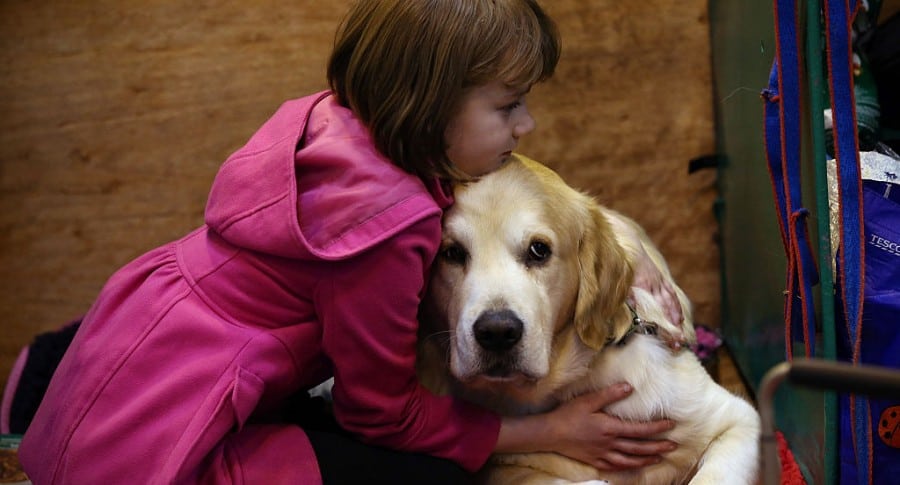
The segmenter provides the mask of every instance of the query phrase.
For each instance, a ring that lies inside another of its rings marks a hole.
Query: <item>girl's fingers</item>
[[[628,422],[622,421],[623,425],[618,435],[627,438],[648,439],[670,430],[675,426],[674,421],[668,420],[659,420],[648,422]]]
[[[575,400],[579,404],[587,407],[593,412],[600,411],[607,406],[623,399],[630,395],[633,389],[629,384],[623,382],[609,386],[599,390],[579,396]]]

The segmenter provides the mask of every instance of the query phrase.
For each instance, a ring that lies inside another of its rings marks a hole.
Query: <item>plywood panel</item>
[[[49,0],[41,2],[0,2],[0,206],[0,379],[5,380],[16,352],[35,334],[55,328],[86,310],[108,276],[126,261],[199,225],[210,182],[223,159],[246,140],[283,100],[325,88],[324,69],[336,26],[349,1],[244,2],[232,0],[184,1],[97,0],[93,2]],[[687,175],[687,160],[713,150],[706,2],[663,0],[640,2],[556,0],[544,2],[561,27],[565,51],[555,80],[536,88],[530,100],[539,128],[522,144],[522,151],[555,167],[571,182],[642,222],[671,261],[674,272],[696,303],[699,320],[714,323],[718,317],[717,251],[713,243],[713,174]]]
[[[707,2],[658,0],[630,2],[597,0],[588,2],[564,1],[548,3],[548,8],[560,24],[565,45],[557,77],[536,89],[533,105],[539,129],[524,142],[527,152],[555,166],[566,179],[598,196],[599,200],[635,218],[645,227],[671,263],[673,273],[695,304],[697,320],[715,325],[719,316],[718,252],[714,242],[715,223],[711,207],[716,197],[714,173],[687,174],[687,163],[693,158],[714,152],[710,79]]]
[[[85,311],[109,275],[128,260],[201,224],[204,203],[216,169],[285,99],[326,88],[324,69],[336,25],[349,2],[127,1],[92,1],[0,2],[0,164],[0,283],[4,289],[0,294],[0,374],[5,380],[14,354],[36,333],[52,329]]]

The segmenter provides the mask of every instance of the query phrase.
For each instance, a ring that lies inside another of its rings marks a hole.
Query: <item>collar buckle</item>
[[[632,325],[624,335],[617,341],[610,341],[610,343],[620,347],[626,345],[630,337],[635,334],[642,335],[648,335],[657,336],[659,332],[659,326],[657,323],[644,320],[637,313],[634,307],[630,304],[626,304],[632,315]]]

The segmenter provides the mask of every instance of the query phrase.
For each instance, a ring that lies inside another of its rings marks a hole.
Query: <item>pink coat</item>
[[[436,183],[431,191],[417,178],[397,168],[376,151],[365,127],[326,92],[285,103],[240,150],[227,159],[214,181],[206,211],[206,225],[179,240],[146,253],[113,275],[88,313],[22,443],[19,455],[33,483],[317,483],[320,477],[313,452],[303,431],[295,425],[278,423],[275,418],[287,395],[335,376],[335,413],[341,425],[367,442],[449,458],[471,471],[483,465],[496,442],[500,418],[474,406],[428,393],[418,384],[414,371],[417,309],[439,241],[441,209],[451,202]]]

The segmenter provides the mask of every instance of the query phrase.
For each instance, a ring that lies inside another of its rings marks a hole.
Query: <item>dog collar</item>
[[[625,345],[633,334],[658,336],[659,326],[657,323],[644,320],[637,313],[634,307],[626,303],[626,304],[632,315],[632,324],[623,336],[617,341],[610,339],[609,343],[620,347]]]

